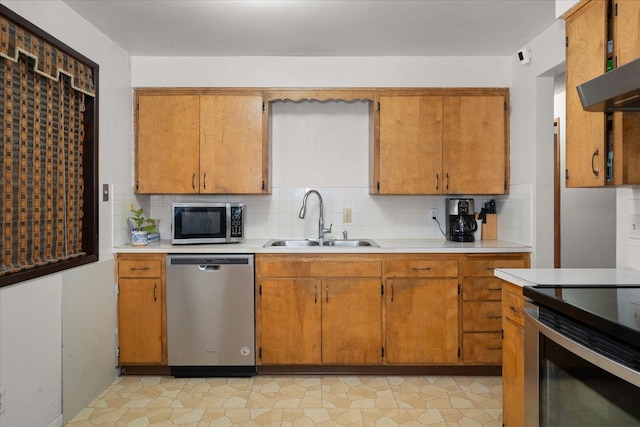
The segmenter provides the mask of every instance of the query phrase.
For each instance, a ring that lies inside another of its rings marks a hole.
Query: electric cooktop
[[[523,295],[531,300],[542,309],[549,309],[583,323],[629,344],[636,347],[640,347],[640,286],[582,286],[570,285],[554,286],[542,285],[544,286],[524,287]]]

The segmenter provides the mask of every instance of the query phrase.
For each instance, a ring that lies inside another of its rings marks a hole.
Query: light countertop
[[[113,248],[113,253],[378,253],[506,253],[531,252],[531,247],[497,240],[480,240],[475,242],[465,243],[452,242],[442,239],[371,239],[381,247],[321,247],[317,246],[305,247],[275,247],[263,248],[268,239],[250,239],[240,243],[224,244],[182,245],[172,245],[170,240],[162,240],[142,247],[126,245]]]
[[[553,285],[640,285],[640,271],[628,269],[610,269],[590,268],[577,269],[561,268],[559,269],[497,269],[493,272],[495,276],[511,283],[521,286]]]

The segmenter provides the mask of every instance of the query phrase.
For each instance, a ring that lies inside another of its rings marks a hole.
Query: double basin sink
[[[320,246],[319,242],[315,240],[304,239],[300,240],[272,239],[267,242],[263,247],[307,247]],[[352,240],[346,239],[348,240],[324,240],[322,246],[335,247],[378,247],[380,246],[373,241],[368,239],[356,239]]]

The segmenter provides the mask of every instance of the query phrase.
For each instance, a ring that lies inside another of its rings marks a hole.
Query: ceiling
[[[411,0],[283,0],[279,1],[259,0],[250,1],[240,0],[62,0],[68,5],[133,56],[506,56],[514,54],[530,40],[550,26],[555,21],[555,0],[550,0]]]

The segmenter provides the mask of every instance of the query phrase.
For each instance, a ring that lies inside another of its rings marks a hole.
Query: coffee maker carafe
[[[462,242],[474,242],[474,233],[477,229],[477,224],[474,213],[474,203],[473,199],[446,199],[446,221],[447,239],[451,241]]]

